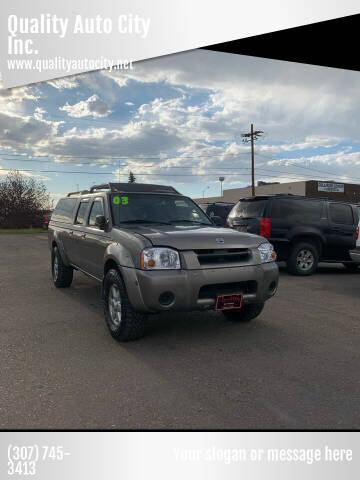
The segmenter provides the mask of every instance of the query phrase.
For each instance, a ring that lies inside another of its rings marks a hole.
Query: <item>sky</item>
[[[196,50],[135,63],[133,70],[100,71],[71,76],[14,89],[0,90],[0,178],[13,168],[43,181],[54,200],[71,191],[110,181],[127,181],[130,169],[135,175],[138,182],[167,184],[194,198],[220,195],[219,176],[225,177],[224,188],[235,188],[249,185],[251,180],[250,146],[242,142],[241,134],[249,132],[251,123],[264,133],[255,145],[255,180],[284,182],[311,179],[360,183],[360,73],[356,72],[203,50]]]

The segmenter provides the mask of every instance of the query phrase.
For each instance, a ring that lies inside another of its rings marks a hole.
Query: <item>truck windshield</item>
[[[111,205],[114,224],[120,226],[125,224],[138,223],[144,224],[148,223],[171,224],[201,224],[212,225],[211,221],[207,218],[203,211],[192,201],[187,197],[157,194],[111,194]]]

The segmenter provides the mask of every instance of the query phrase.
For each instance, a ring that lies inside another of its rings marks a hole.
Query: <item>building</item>
[[[360,184],[341,183],[332,181],[326,181],[309,180],[286,183],[276,183],[262,184],[255,187],[255,195],[288,194],[299,195],[311,197],[320,197],[349,202],[360,203]],[[244,188],[224,189],[223,193],[223,197],[214,197],[198,198],[194,199],[197,203],[221,201],[228,202],[236,202],[241,198],[252,196],[251,187]]]

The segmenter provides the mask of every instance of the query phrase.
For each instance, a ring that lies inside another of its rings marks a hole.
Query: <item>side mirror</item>
[[[101,215],[97,215],[95,219],[95,226],[101,230],[105,230],[107,224],[105,216]]]
[[[213,223],[217,226],[221,226],[223,225],[223,221],[221,217],[217,216],[212,216],[211,219]]]

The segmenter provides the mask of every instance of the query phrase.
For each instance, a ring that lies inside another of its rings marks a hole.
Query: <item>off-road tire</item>
[[[344,267],[350,272],[355,272],[360,271],[359,268],[360,264],[358,263],[343,263]]]
[[[57,247],[55,246],[52,251],[51,259],[51,263],[52,277],[54,285],[58,288],[65,288],[70,286],[72,282],[73,278],[73,268],[65,265],[62,259]],[[57,261],[57,272],[55,267]]]
[[[319,260],[319,254],[318,250],[314,244],[310,242],[300,242],[295,244],[292,248],[289,256],[287,262],[287,266],[289,273],[294,275],[303,276],[312,275],[317,269],[318,264]],[[312,265],[308,268],[301,268],[299,259],[302,252],[310,252],[313,258]]]
[[[125,286],[120,274],[116,269],[112,269],[107,272],[103,282],[102,293],[103,308],[105,319],[110,332],[114,339],[120,342],[132,341],[140,338],[144,336],[147,316],[134,310],[131,304],[125,288]],[[120,322],[117,326],[112,319],[110,311],[109,301],[110,289],[114,284],[120,295],[121,309],[121,318]]]
[[[222,311],[223,315],[229,320],[237,322],[248,322],[260,315],[264,307],[264,303],[260,303],[258,304],[248,304],[243,306],[239,309],[225,310]]]

